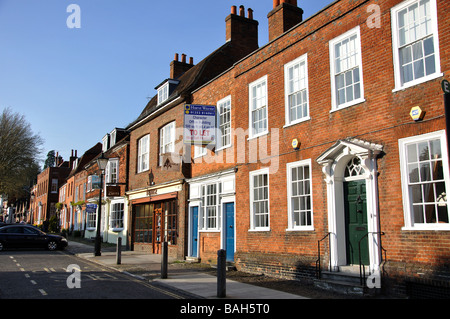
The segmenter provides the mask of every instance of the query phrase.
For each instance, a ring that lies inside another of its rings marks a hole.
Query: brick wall
[[[439,26],[440,64],[444,76],[413,87],[395,92],[391,22],[391,8],[403,1],[397,0],[361,1],[342,0],[334,3],[275,41],[268,44],[238,63],[233,69],[194,93],[194,102],[207,104],[214,103],[228,95],[232,95],[232,128],[248,129],[249,113],[248,108],[249,92],[248,85],[263,76],[268,75],[268,117],[269,129],[279,129],[279,143],[278,171],[269,175],[270,205],[270,232],[249,232],[250,223],[249,190],[249,172],[267,166],[259,162],[251,163],[252,147],[253,140],[248,141],[242,149],[234,150],[235,154],[245,151],[245,163],[220,164],[216,163],[204,163],[192,167],[193,176],[221,170],[234,164],[238,169],[236,176],[236,226],[237,230],[236,259],[241,268],[253,271],[262,269],[273,274],[303,265],[306,273],[310,273],[310,267],[317,254],[317,242],[328,232],[327,191],[322,168],[315,160],[338,140],[353,137],[383,145],[383,152],[378,159],[378,191],[380,218],[380,228],[385,234],[382,238],[383,247],[387,250],[386,268],[392,278],[403,275],[416,276],[420,273],[434,274],[448,273],[450,233],[443,231],[406,231],[401,229],[405,225],[402,199],[398,139],[445,129],[445,122],[442,92],[440,83],[450,69],[450,51],[448,45],[450,25],[445,23],[450,17],[449,3],[444,0],[437,0]],[[365,102],[331,113],[331,103],[329,41],[357,26],[360,26]],[[287,232],[287,197],[286,164],[303,159],[312,159],[314,231],[296,232]],[[284,65],[304,54],[308,55],[308,69],[310,120],[285,128]],[[372,3],[380,7],[381,21],[380,28],[370,28],[366,22],[373,13],[369,8]],[[410,109],[418,104],[426,113],[424,120],[416,123],[409,117]],[[302,143],[298,152],[292,149],[291,142],[295,137]],[[276,135],[271,132],[268,136],[269,140]]]

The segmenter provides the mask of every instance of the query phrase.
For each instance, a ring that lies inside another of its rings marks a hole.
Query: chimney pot
[[[245,17],[245,8],[242,4],[239,9],[239,14],[241,17]]]
[[[236,15],[237,13],[237,7],[236,6],[232,6],[231,9],[231,14],[232,14]]]
[[[301,22],[303,17],[303,10],[297,6],[297,0],[273,0],[274,9],[268,14],[269,24],[269,41],[271,41]]]
[[[193,57],[190,57],[189,60],[189,64],[191,65],[195,64],[194,63]]]
[[[253,11],[250,7],[248,10],[248,19],[254,20],[253,19]]]
[[[186,54],[182,54],[182,61],[180,62],[185,63],[186,63]]]
[[[174,61],[175,59],[175,61],[179,61],[179,54],[177,53],[175,53]]]

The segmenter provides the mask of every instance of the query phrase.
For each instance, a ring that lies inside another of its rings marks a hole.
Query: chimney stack
[[[179,61],[179,55],[180,54],[176,53],[174,59],[175,60],[170,63],[170,78],[172,79],[176,79],[186,72],[191,68],[194,66],[194,61],[192,57],[189,58],[189,63],[186,62],[186,58],[187,58],[186,54],[183,53],[181,57],[181,61]]]
[[[226,19],[226,42],[230,41],[237,47],[241,47],[243,56],[248,54],[255,50],[259,48],[258,39],[258,28],[259,22],[253,19],[253,9],[248,9],[246,18],[245,13],[245,8],[242,4],[239,8],[239,16],[237,13],[237,7],[232,5],[231,9],[231,13]]]
[[[273,10],[268,14],[269,26],[269,41],[273,40],[301,22],[303,17],[303,10],[297,6],[297,0],[273,0]]]

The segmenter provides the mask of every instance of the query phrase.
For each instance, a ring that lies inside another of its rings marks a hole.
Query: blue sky
[[[261,47],[268,42],[267,15],[272,8],[272,0],[174,0],[170,1],[128,0],[0,0],[0,111],[9,106],[13,111],[24,115],[34,131],[45,140],[41,156],[43,160],[49,150],[55,150],[67,160],[72,149],[77,150],[79,157],[116,127],[125,127],[137,117],[148,102],[148,98],[156,94],[155,87],[169,76],[169,65],[176,53],[185,54],[197,63],[225,42],[225,19],[230,13],[231,5],[254,9],[254,19],[259,20],[259,42]],[[304,19],[309,17],[334,1],[332,0],[298,0],[299,5],[304,11]],[[81,28],[68,29],[66,21],[72,12],[66,12],[69,4],[77,4],[81,10]]]

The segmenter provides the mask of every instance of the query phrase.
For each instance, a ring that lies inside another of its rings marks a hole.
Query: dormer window
[[[162,104],[169,99],[169,97],[175,89],[176,87],[179,83],[179,81],[171,79],[167,79],[155,88],[156,89],[158,93],[157,98],[158,96],[158,105]]]
[[[110,148],[109,141],[109,136],[110,138],[109,134],[107,134],[103,137],[102,142],[102,151],[105,152]]]
[[[162,86],[158,89],[158,105],[162,104],[164,102],[168,99],[169,95],[169,82],[168,82]]]

